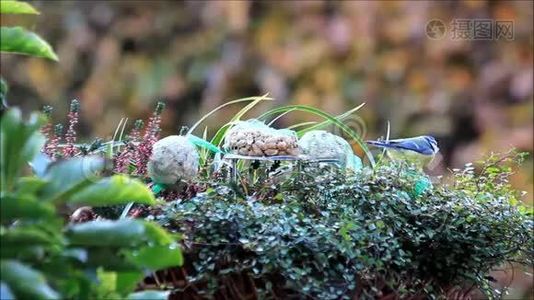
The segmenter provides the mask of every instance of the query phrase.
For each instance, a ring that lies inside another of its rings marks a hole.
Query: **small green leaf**
[[[37,228],[27,227],[16,227],[4,230],[0,230],[0,237],[1,237],[3,246],[16,246],[27,245],[27,246],[52,244],[56,242],[53,237],[46,233],[46,231]]]
[[[37,15],[40,14],[33,6],[28,3],[24,2],[17,1],[11,0],[4,0],[0,1],[0,13],[3,14],[33,14]]]
[[[64,200],[70,195],[77,191],[78,191],[98,180],[97,173],[104,168],[104,159],[96,156],[87,156],[83,157],[79,157],[58,161],[51,164],[47,169],[44,179],[48,181],[48,184],[43,188],[41,196],[49,201]]]
[[[101,206],[125,204],[132,202],[150,205],[155,204],[155,199],[150,189],[143,183],[136,179],[130,178],[125,175],[114,175],[114,176],[102,179],[96,183],[88,186],[82,189],[70,197],[69,203],[81,204],[93,206]]]
[[[3,281],[9,286],[15,296],[19,299],[60,299],[60,295],[47,284],[44,276],[39,272],[15,260],[4,260],[0,262],[0,267]]]
[[[130,260],[139,266],[151,269],[156,270],[177,266],[181,266],[183,263],[183,257],[179,246],[175,243],[172,244],[163,246],[152,246],[144,247],[131,253],[129,256]]]
[[[48,218],[53,216],[55,211],[54,207],[49,203],[45,203],[30,195],[20,195],[16,196],[10,195],[3,195],[0,199],[0,217],[3,222],[9,220],[25,218],[32,219]]]
[[[211,140],[211,143],[215,145],[221,146],[224,140],[224,138],[229,128],[234,124],[230,122],[220,127],[215,134]]]
[[[2,27],[0,29],[0,52],[6,52],[27,55],[46,58],[56,61],[58,61],[58,57],[50,45],[43,39],[40,36],[21,27]]]
[[[110,272],[104,271],[101,267],[97,269],[97,276],[99,284],[98,285],[98,290],[104,294],[110,293],[116,290],[116,284],[117,276],[116,272]]]
[[[19,196],[26,195],[31,195],[33,196],[45,186],[47,182],[44,180],[37,177],[32,177],[28,176],[26,177],[19,177],[19,178],[15,184],[15,188],[17,197]]]
[[[132,272],[136,272],[141,271],[138,266],[131,262],[125,259],[123,253],[126,251],[115,247],[107,247],[91,247],[87,248],[88,252],[88,257],[86,265],[97,268],[102,267],[107,271]]]
[[[150,222],[144,222],[146,233],[146,234],[150,239],[152,242],[158,245],[168,245],[173,243],[177,240],[171,234],[158,225],[154,223]]]
[[[147,299],[154,300],[167,300],[170,293],[170,291],[162,291],[150,290],[146,290],[144,291],[136,292],[128,295],[127,299],[130,300],[149,300]]]
[[[114,221],[94,221],[73,225],[68,228],[66,235],[72,245],[107,247],[120,246],[133,246],[141,244],[146,241],[145,230],[145,225],[142,221],[127,219]]]
[[[47,155],[43,153],[38,153],[34,158],[33,160],[29,162],[34,174],[39,177],[44,177],[45,174],[48,167],[52,162],[52,159]]]
[[[143,278],[144,277],[143,272],[117,272],[116,283],[116,291],[121,294],[126,294],[132,292],[136,287],[138,282],[140,282]]]
[[[152,245],[169,245],[176,240],[159,226],[153,223],[138,220],[124,219],[115,221],[94,221],[70,226],[66,234],[70,241],[74,245],[82,245],[99,247],[116,246],[122,247],[125,246],[135,246],[150,242]]]
[[[44,143],[44,138],[38,130],[42,122],[42,118],[37,114],[31,114],[29,120],[24,122],[20,109],[14,108],[4,113],[0,121],[0,178],[1,182],[0,187],[1,191],[8,191],[12,189],[15,179],[25,164],[33,159],[33,158],[39,151]]]

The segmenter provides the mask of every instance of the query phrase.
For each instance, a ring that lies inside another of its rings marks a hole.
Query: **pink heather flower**
[[[60,157],[62,155],[56,150],[58,150],[58,146],[61,140],[61,138],[63,131],[63,125],[61,124],[56,124],[54,127],[54,134],[51,139],[47,141],[44,152],[48,155],[53,159]]]
[[[49,151],[49,145],[52,139],[52,136],[53,126],[51,122],[51,114],[53,109],[52,107],[47,105],[43,107],[43,112],[46,116],[47,122],[40,130],[43,135],[44,135],[45,139],[45,143],[42,148],[41,151],[51,157],[53,156],[53,151]]]
[[[139,142],[141,138],[140,132],[144,125],[143,120],[136,120],[133,128],[128,136],[128,140],[125,146],[122,151],[117,154],[114,159],[114,172],[119,173],[130,174],[129,167],[132,161],[133,161],[136,155],[135,150],[136,150],[136,146]]]
[[[134,208],[127,214],[132,218],[139,218],[144,213],[146,213],[146,209],[145,209],[141,207],[136,207],[138,208]]]
[[[78,123],[79,113],[79,103],[75,98],[71,103],[70,107],[70,111],[68,115],[68,129],[65,136],[66,143],[66,147],[62,150],[65,157],[72,157],[79,153],[79,151],[74,145],[76,141],[77,134],[74,126]]]
[[[143,128],[144,124],[144,122],[140,119],[135,121],[134,126],[129,135],[129,142],[132,143],[136,143],[140,142],[141,136],[141,129]]]
[[[136,171],[136,175],[145,175],[147,168],[147,164],[152,152],[152,148],[154,143],[159,139],[161,118],[161,114],[165,105],[159,101],[153,114],[150,118],[144,133],[143,137],[138,146],[137,150],[137,154],[135,158]]]
[[[122,151],[115,156],[114,161],[114,172],[117,173],[130,174],[129,169],[130,163],[134,156],[133,150],[135,149],[132,144],[128,143]]]

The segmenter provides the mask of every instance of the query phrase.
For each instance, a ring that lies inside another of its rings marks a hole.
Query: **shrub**
[[[148,205],[155,205],[155,199],[151,191],[141,182],[122,175],[103,177],[105,162],[103,158],[95,156],[78,157],[50,162],[46,156],[38,153],[44,142],[44,137],[38,130],[43,121],[38,114],[33,114],[28,121],[23,121],[19,110],[11,109],[4,113],[0,122],[1,136],[1,204],[0,236],[2,245],[0,258],[1,278],[1,299],[57,299],[74,298],[78,299],[124,297],[133,291],[146,270],[182,265],[182,256],[175,238],[153,223],[140,220],[126,219],[115,221],[100,220],[79,224],[65,224],[66,214],[71,208],[84,205],[99,206],[132,202]],[[20,176],[29,160],[32,164],[34,172],[40,176]],[[164,298],[167,294],[152,292]],[[133,297],[142,295],[132,293]]]
[[[252,195],[242,197],[243,191],[235,186],[210,181],[207,191],[189,199],[178,199],[163,206],[161,213],[150,216],[166,227],[183,233],[190,285],[184,292],[191,294],[214,294],[221,298],[230,293],[230,298],[238,296],[228,286],[239,286],[242,292],[247,290],[240,282],[247,281],[235,275],[240,274],[253,280],[256,289],[251,292],[262,298],[282,298],[286,297],[332,299],[357,297],[363,299],[372,299],[382,296],[433,298],[442,297],[455,286],[462,286],[467,294],[468,283],[480,288],[490,297],[497,296],[487,272],[507,261],[532,265],[532,213],[515,203],[516,194],[506,182],[512,170],[499,164],[492,156],[482,164],[483,171],[476,176],[471,165],[454,173],[452,185],[437,183],[419,195],[415,194],[415,187],[425,175],[405,164],[384,163],[373,169],[365,168],[349,176],[334,169],[308,168],[298,182],[293,175],[283,182],[262,184],[269,192],[263,194],[251,187]],[[507,156],[502,161],[520,161],[519,157]],[[475,194],[465,186],[478,186]]]

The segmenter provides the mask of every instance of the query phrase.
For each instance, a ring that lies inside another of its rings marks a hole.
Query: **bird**
[[[419,167],[424,167],[431,163],[435,156],[439,151],[438,143],[434,137],[427,135],[426,135],[409,138],[387,140],[365,141],[369,144],[377,147],[386,148],[389,157],[394,160],[404,160],[415,163]]]

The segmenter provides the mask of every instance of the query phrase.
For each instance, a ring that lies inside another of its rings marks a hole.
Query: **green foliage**
[[[42,177],[30,176],[25,178],[19,175],[27,171],[27,162],[34,162],[44,139],[39,130],[40,116],[33,114],[27,122],[23,120],[20,111],[12,109],[5,112],[1,120],[1,174],[2,178],[0,210],[0,236],[2,245],[0,253],[2,298],[43,299],[74,298],[78,299],[101,298],[123,298],[133,291],[137,282],[142,278],[144,271],[183,265],[183,258],[176,241],[178,237],[170,234],[155,224],[146,221],[126,219],[118,221],[95,221],[78,224],[64,224],[65,216],[60,214],[68,206],[84,204],[99,206],[132,202],[151,205],[156,202],[149,188],[138,180],[121,175],[102,177],[105,164],[103,158],[91,156],[56,161],[44,168]],[[109,278],[114,278],[114,282],[107,282]]]
[[[6,27],[2,26],[0,29],[0,51],[27,55],[46,58],[57,61],[59,59],[50,45],[38,35],[32,32],[28,31],[21,27]],[[36,15],[40,13],[28,3],[16,1],[0,1],[0,14],[31,14]]]
[[[44,139],[42,135],[38,134],[37,130],[43,123],[38,114],[32,114],[27,121],[23,121],[20,110],[16,109],[12,109],[4,113],[0,122],[0,136],[1,142],[0,147],[1,151],[0,156],[0,172],[1,186],[0,188],[2,192],[11,190],[15,181],[21,170],[22,166],[36,155],[44,143]]]
[[[52,47],[38,35],[21,27],[12,27],[0,26],[0,52],[21,54],[46,58],[56,61],[58,61],[58,58]],[[0,3],[0,14],[23,14],[38,15],[39,13],[34,7],[27,3],[11,0],[2,0]],[[6,97],[8,91],[8,87],[4,80],[0,77],[0,108],[8,107]]]
[[[402,298],[413,296],[427,298],[444,298],[448,287],[472,282],[490,297],[497,296],[488,276],[490,270],[507,261],[513,261],[531,264],[534,253],[532,231],[534,227],[531,213],[512,201],[515,191],[505,183],[510,173],[509,169],[496,166],[491,158],[481,166],[493,165],[491,180],[486,176],[486,171],[467,177],[463,175],[469,167],[459,172],[458,185],[451,185],[438,182],[431,184],[426,175],[404,163],[383,163],[374,169],[364,168],[348,176],[334,168],[307,167],[299,178],[292,176],[269,186],[271,192],[263,193],[253,187],[245,188],[254,191],[252,196],[246,196],[240,187],[211,182],[206,192],[187,200],[176,200],[163,207],[163,213],[152,216],[164,226],[183,233],[188,261],[193,261],[189,274],[189,281],[195,283],[200,293],[215,293],[235,275],[244,273],[253,278],[259,297],[286,297],[330,299],[348,298],[373,299],[389,294]],[[476,195],[464,187],[479,188]]]
[[[471,282],[491,297],[497,295],[488,274],[491,269],[505,262],[533,263],[532,212],[518,204],[521,195],[512,189],[508,181],[514,163],[521,163],[522,156],[512,153],[502,156],[493,155],[475,167],[468,164],[464,170],[454,170],[451,182],[435,181],[408,163],[381,160],[376,164],[368,152],[369,165],[364,167],[358,156],[349,159],[350,170],[309,162],[296,167],[291,162],[239,163],[240,181],[227,183],[223,178],[228,166],[223,164],[213,173],[210,165],[221,152],[219,146],[229,128],[258,103],[269,98],[263,96],[235,100],[217,108],[200,119],[189,131],[188,138],[201,149],[204,172],[193,182],[171,186],[153,185],[151,191],[144,182],[123,175],[101,176],[107,173],[104,148],[131,146],[122,141],[126,123],[121,121],[111,142],[85,146],[83,156],[50,162],[37,153],[42,145],[42,135],[35,130],[43,123],[37,114],[24,122],[19,111],[7,111],[1,121],[2,139],[1,268],[15,271],[1,277],[2,295],[38,298],[120,298],[139,299],[168,297],[170,287],[155,280],[158,287],[168,291],[143,291],[130,294],[144,277],[144,270],[157,270],[185,264],[187,285],[199,296],[211,296],[231,287],[232,281],[245,276],[252,282],[257,297],[340,299],[347,298],[372,299],[388,295],[398,297],[444,298],[449,288]],[[279,117],[298,109],[322,117],[325,121],[296,124],[303,131],[330,125],[338,126],[360,144],[361,136],[342,122],[362,106],[336,116],[308,106],[287,106],[266,111],[260,118]],[[252,101],[227,123],[219,128],[210,142],[205,128],[202,138],[190,133],[212,114],[229,104]],[[72,205],[91,205],[99,214],[106,211],[115,218],[122,214],[118,221],[104,220],[65,225],[58,211]],[[183,232],[184,259],[177,243],[178,237],[165,231],[161,225],[173,232]],[[21,177],[25,164],[30,161],[38,176]],[[156,204],[153,194],[161,195],[170,202],[161,202],[156,209],[146,209],[146,205]],[[126,219],[129,210],[147,216],[147,220]],[[38,283],[29,288],[23,284],[29,280]],[[135,172],[142,181],[145,174]],[[143,205],[132,208],[132,202]]]
[[[31,14],[38,15],[39,13],[34,7],[27,3],[18,1],[10,0],[3,0],[1,1],[0,2],[0,13],[5,14]]]
[[[43,39],[40,36],[21,27],[0,27],[0,51],[4,52],[27,55],[46,58],[56,61],[59,59],[50,45]]]
[[[0,51],[4,52],[22,54],[39,57],[47,58],[56,61],[59,59],[50,45],[38,35],[21,27],[6,27],[2,26],[0,29]],[[37,10],[27,3],[16,1],[0,1],[0,14],[40,14]]]
[[[40,196],[50,202],[66,201],[75,193],[82,190],[93,183],[98,179],[98,174],[104,167],[104,161],[102,158],[95,156],[89,156],[87,157],[78,157],[52,164],[48,167],[44,176],[43,177],[44,180],[48,180],[49,182],[41,191]]]
[[[513,173],[512,166],[521,164],[528,153],[521,153],[517,154],[513,149],[509,152],[504,154],[491,153],[486,160],[479,162],[478,172],[473,164],[467,164],[463,170],[453,169],[453,180],[452,184],[454,188],[463,190],[468,195],[482,201],[485,199],[493,197],[503,197],[508,199],[514,206],[518,202],[521,196],[519,192],[513,189],[509,182],[509,178]]]
[[[47,283],[43,275],[39,272],[17,261],[11,260],[2,260],[0,263],[2,278],[11,288],[15,295],[19,296],[20,298],[33,299],[56,299],[60,298],[58,293],[51,288]]]
[[[111,177],[104,178],[72,195],[70,199],[70,203],[84,204],[96,207],[99,206],[106,206],[111,205],[126,204],[130,202],[134,202],[142,204],[151,205],[155,204],[155,201],[152,192],[141,182],[124,175],[115,175]]]

